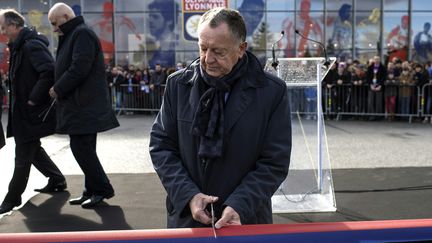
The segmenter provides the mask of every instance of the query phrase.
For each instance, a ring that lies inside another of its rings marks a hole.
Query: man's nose
[[[207,51],[205,54],[205,59],[206,63],[213,63],[215,61],[215,57],[214,55],[211,51]]]

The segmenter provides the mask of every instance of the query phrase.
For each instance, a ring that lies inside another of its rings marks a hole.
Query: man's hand
[[[27,104],[31,106],[35,106],[35,103],[33,101],[29,100],[28,99]]]
[[[225,226],[236,225],[241,225],[241,222],[239,214],[232,208],[233,207],[228,206],[223,211],[221,219],[216,222],[215,227],[217,229],[219,229]]]
[[[53,87],[51,87],[49,91],[49,93],[50,97],[56,99],[57,97],[57,93],[55,92]]]
[[[210,212],[207,211],[206,208],[209,203],[213,203],[217,201],[219,197],[217,197],[206,195],[202,193],[197,193],[192,199],[189,203],[189,205],[192,215],[193,219],[201,223],[206,225],[211,224],[211,216]]]

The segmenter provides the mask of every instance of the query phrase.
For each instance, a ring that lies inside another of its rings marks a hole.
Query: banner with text
[[[198,36],[197,31],[199,20],[202,14],[204,14],[207,10],[218,7],[229,7],[229,0],[182,0],[182,8],[183,24],[182,26],[184,39],[188,41],[198,41]]]

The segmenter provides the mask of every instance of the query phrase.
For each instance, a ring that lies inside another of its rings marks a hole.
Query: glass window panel
[[[407,60],[408,51],[408,47],[409,43],[408,38],[409,20],[407,12],[385,12],[383,20],[384,22],[383,41],[384,39],[384,53],[388,54],[390,61],[395,57],[398,57],[403,60]]]
[[[4,9],[8,8],[12,8],[17,10],[18,8],[18,1],[14,0],[1,0],[1,8],[5,8]]]
[[[416,11],[417,10],[421,11],[432,10],[432,2],[429,0],[412,0],[412,10]]]
[[[52,30],[51,25],[48,20],[47,15],[38,10],[33,9],[28,12],[29,13],[22,15],[25,17],[27,25],[36,27],[36,30],[41,33],[45,35],[49,38],[52,34]]]
[[[183,51],[176,51],[176,63],[179,62],[181,62],[186,63],[187,66],[189,64],[199,56],[199,54],[198,50],[185,50]]]
[[[118,12],[125,12],[130,11],[128,12],[145,11],[146,9],[146,5],[147,5],[146,1],[138,0],[115,0],[115,7],[116,7],[115,11]]]
[[[432,36],[431,32],[432,16],[432,12],[413,12],[412,17],[412,32],[413,30],[412,45],[413,49],[411,53],[411,57],[413,61],[421,62],[421,63],[432,60]]]
[[[358,12],[356,14],[356,41],[355,45],[356,49],[356,53],[361,50],[371,49],[375,50],[376,55],[377,46],[380,39],[380,14],[379,9],[373,9],[372,11]],[[364,59],[360,56],[363,62],[367,60]]]
[[[294,12],[270,12],[267,16],[268,25],[269,29],[269,33],[267,37],[267,49],[270,50],[272,49],[272,45],[280,38],[280,34],[282,30],[286,33],[283,38],[275,48],[276,50],[276,55],[279,57],[295,57],[295,38],[293,29],[294,21]],[[266,56],[271,58],[272,54],[270,53]]]
[[[305,12],[314,11],[323,11],[324,5],[324,1],[322,0],[296,0],[296,6],[297,10]]]
[[[143,50],[141,46],[145,46],[145,41],[144,37],[145,29],[144,30],[145,15],[141,14],[131,13],[115,13],[115,19],[116,51],[136,51]]]
[[[179,35],[176,28],[179,16],[178,15],[180,7],[177,2],[169,1],[173,4],[167,4],[166,1],[161,2],[159,1],[154,1],[149,3],[148,8],[148,15],[145,16],[145,25],[148,30],[146,28],[145,34],[146,34],[145,38],[149,43],[146,48],[148,53],[151,53],[151,57],[148,61],[150,67],[154,67],[155,63],[159,63],[165,67],[171,67],[175,66],[175,48]]]
[[[351,5],[343,4],[342,10],[337,12],[327,12],[326,31],[326,42],[327,52],[328,56],[332,56],[337,57],[344,62],[347,59],[352,57],[352,34],[353,36],[352,27],[352,10]]]
[[[327,0],[326,7],[327,10],[332,11],[336,11],[340,10],[343,5],[347,5],[351,6],[351,11],[352,9],[353,0]]]
[[[104,14],[105,13],[100,14],[94,13],[88,13],[84,15],[85,21],[95,32],[99,38],[103,52],[104,52],[105,63],[110,62],[113,58],[114,53],[115,49],[114,45],[113,36],[112,15]]]
[[[176,45],[179,41],[179,27],[178,22],[180,10],[180,6],[178,1],[167,0],[165,1],[152,1],[145,5],[145,13],[136,13],[126,14],[120,13],[116,14],[116,47],[118,52],[128,52],[127,56],[134,63],[140,62],[148,64],[152,69],[157,62],[166,67],[175,66],[176,56]],[[120,55],[116,60],[121,60],[126,55]]]
[[[355,0],[356,2],[356,11],[370,11],[376,9],[378,9],[379,11],[380,7],[381,1],[377,0]],[[376,12],[375,14],[377,14]]]
[[[38,32],[39,32],[46,36],[50,42],[50,46],[51,50],[54,50],[57,46],[57,41],[54,42],[53,33],[52,29],[47,17],[47,14],[43,14],[41,11],[37,10],[31,10],[26,14],[24,14],[24,16],[27,21],[27,25],[30,26],[34,26]]]
[[[294,11],[295,9],[295,2],[293,1],[267,1],[266,6],[268,11]]]
[[[83,4],[82,9],[84,13],[95,12],[103,12],[106,14],[111,14],[113,11],[113,5],[112,1],[108,0],[83,0]]]
[[[402,10],[406,11],[408,8],[408,2],[410,1],[404,0],[383,0],[384,2],[384,10],[397,11],[402,11]]]
[[[244,19],[247,29],[247,40],[250,44],[251,43],[253,34],[258,31],[258,29],[263,21],[264,21],[265,8],[264,1],[262,0],[249,0],[247,1],[243,1],[239,6],[237,9],[242,15]]]
[[[48,12],[50,6],[49,5],[49,0],[21,0],[21,11],[22,13],[26,13],[30,11],[31,10],[37,10],[43,12]]]
[[[145,15],[141,14],[131,13],[128,14],[124,13],[119,13],[115,15],[115,36],[116,34],[115,43],[116,51],[123,52],[132,52],[129,54],[130,62],[136,64],[142,64],[147,63],[148,58],[146,54],[147,49],[150,44],[145,35],[146,31],[144,29]]]
[[[116,65],[123,66],[121,67],[129,66],[129,60],[131,59],[128,57],[134,55],[128,52],[116,52],[115,61]]]
[[[323,37],[323,27],[322,25],[323,13],[319,12],[314,12],[310,13],[304,12],[299,12],[299,14],[296,18],[295,28],[287,31],[294,33],[297,29],[299,33],[306,38],[304,38],[299,35],[297,35],[295,47],[297,52],[295,56],[302,57],[306,57],[325,56],[318,44],[306,39],[307,38],[323,43],[324,43]]]
[[[376,49],[362,49],[364,50],[359,50],[357,53],[357,58],[360,62],[361,64],[365,64],[376,55],[377,55],[377,53]]]

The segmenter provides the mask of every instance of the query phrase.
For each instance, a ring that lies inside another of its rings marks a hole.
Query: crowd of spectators
[[[391,121],[421,114],[423,123],[432,123],[432,69],[431,60],[423,64],[409,61],[405,61],[395,58],[384,63],[376,56],[364,64],[356,60],[349,60],[345,62],[337,62],[331,67],[323,82],[323,112],[328,119],[361,118],[372,120],[384,118]],[[176,71],[185,67],[186,63],[178,62],[175,67],[164,67],[158,63],[151,69],[147,67],[141,68],[134,65],[124,66],[107,66],[106,75],[114,108],[119,115],[124,114],[128,115],[138,111],[156,112],[161,104],[167,76]],[[316,119],[316,90],[309,88],[291,91],[291,104],[293,112],[299,111],[307,119]],[[1,77],[3,88],[6,94],[8,88],[6,84],[7,74],[2,72]],[[3,105],[7,105],[7,96],[5,95]]]
[[[133,114],[134,110],[146,110],[150,111],[159,109],[161,103],[167,76],[179,69],[186,67],[183,63],[178,63],[175,68],[173,67],[167,68],[158,63],[156,63],[153,70],[147,67],[141,68],[134,65],[130,65],[125,67],[119,66],[115,66],[113,67],[107,66],[106,71],[107,82],[110,88],[110,92],[115,110],[122,115],[124,110],[126,115]]]
[[[431,122],[432,94],[432,69],[430,60],[424,64],[407,61],[403,61],[397,58],[394,58],[386,63],[383,63],[377,55],[365,64],[361,64],[357,60],[344,62],[336,62],[331,68],[328,74],[323,81],[324,101],[324,108],[329,117],[334,117],[339,119],[344,115],[354,117],[357,115],[368,115],[368,119],[373,120],[384,117],[389,121],[393,121],[396,114],[400,117],[407,117],[418,114],[420,110],[423,117],[423,122]]]

